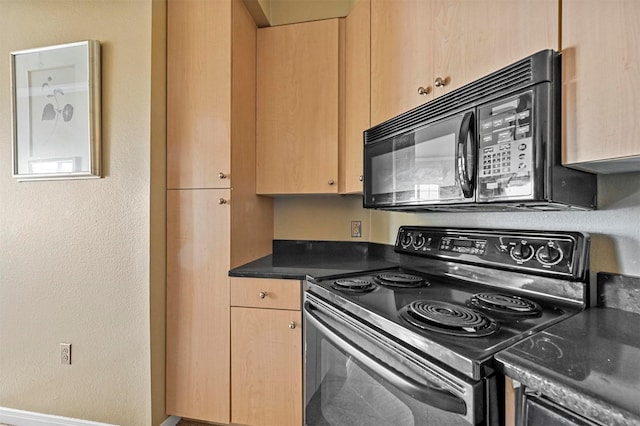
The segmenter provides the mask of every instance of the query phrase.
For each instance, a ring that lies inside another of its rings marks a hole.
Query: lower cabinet
[[[258,426],[298,426],[302,425],[303,378],[302,341],[302,320],[300,308],[301,290],[301,282],[297,280],[246,278],[231,278],[231,419],[234,424]]]

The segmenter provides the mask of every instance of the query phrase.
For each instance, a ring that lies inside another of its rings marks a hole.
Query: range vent
[[[484,102],[503,94],[527,87],[545,80],[551,81],[552,76],[550,64],[555,52],[546,50],[526,58],[491,74],[457,89],[367,130],[364,135],[364,143],[370,143],[393,136],[424,124],[436,118],[461,109],[469,108],[480,102]]]

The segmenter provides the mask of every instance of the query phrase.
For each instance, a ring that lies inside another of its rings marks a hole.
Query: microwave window
[[[403,199],[427,200],[441,198],[443,194],[443,189],[456,186],[454,165],[455,161],[456,133],[451,133],[430,139],[420,140],[420,129],[414,134],[417,143],[376,156],[371,159],[373,173],[372,188],[372,194],[404,193]]]

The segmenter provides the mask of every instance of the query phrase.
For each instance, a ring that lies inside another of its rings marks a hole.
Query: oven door
[[[469,203],[474,201],[476,153],[474,109],[436,121],[383,140],[367,142],[364,147],[364,208],[414,209],[435,204]]]
[[[407,426],[432,424],[443,425],[464,425],[484,423],[483,394],[483,382],[475,382],[458,377],[432,363],[378,331],[364,325],[355,318],[336,309],[326,302],[306,292],[304,307],[305,365],[305,424],[309,426],[322,425],[382,425]]]

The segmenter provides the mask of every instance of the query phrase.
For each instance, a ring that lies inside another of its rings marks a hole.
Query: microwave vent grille
[[[518,89],[524,88],[534,83],[533,63],[530,57],[511,65],[426,103],[378,125],[366,131],[364,137],[364,143],[370,143],[383,139],[425,124],[435,117],[439,117],[462,108],[472,107],[479,98],[485,101],[503,93]]]

